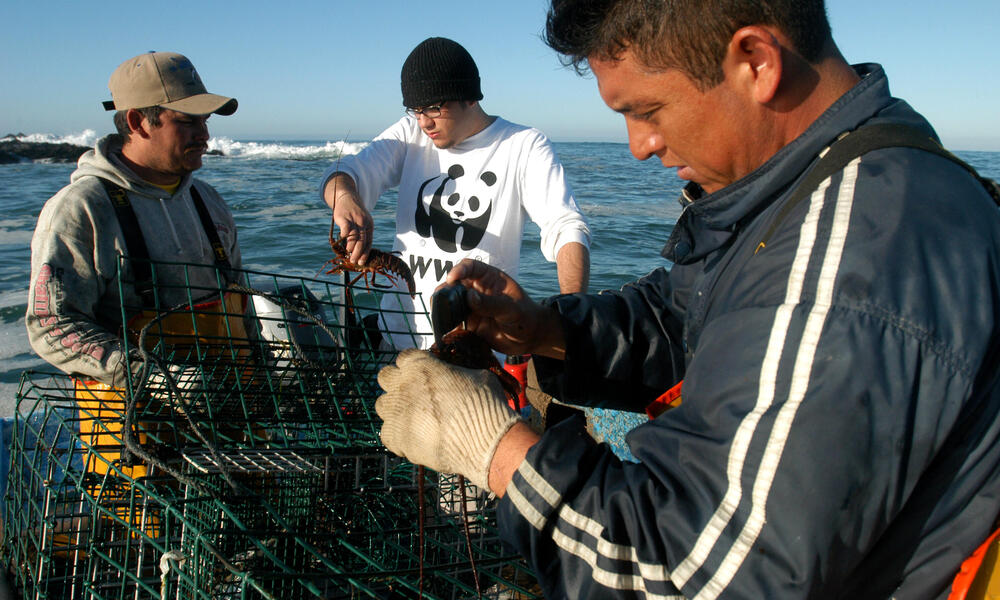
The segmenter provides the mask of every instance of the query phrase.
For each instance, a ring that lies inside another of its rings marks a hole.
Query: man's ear
[[[748,26],[740,29],[734,33],[727,48],[727,53],[723,63],[723,68],[727,78],[731,76],[750,93],[752,98],[760,104],[769,104],[774,98],[780,85],[783,71],[782,48],[780,41],[769,28],[762,26]]]
[[[131,135],[137,135],[143,138],[148,138],[150,126],[145,117],[137,109],[128,109],[126,113],[126,121],[130,129]]]

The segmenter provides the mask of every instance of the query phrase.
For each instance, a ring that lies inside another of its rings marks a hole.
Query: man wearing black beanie
[[[339,158],[325,173],[320,188],[354,262],[363,263],[371,246],[373,222],[370,212],[383,191],[399,186],[395,248],[412,270],[419,294],[414,306],[393,306],[382,315],[390,322],[381,324],[389,343],[397,348],[429,347],[433,340],[428,319],[411,314],[425,312],[431,295],[453,266],[465,258],[480,260],[516,275],[525,216],[529,216],[541,229],[541,251],[549,262],[556,262],[560,293],[586,292],[589,278],[589,228],[577,205],[549,141],[540,131],[486,114],[480,103],[483,97],[477,65],[465,48],[450,39],[432,36],[415,47],[403,63],[400,88],[407,114],[356,155]]]

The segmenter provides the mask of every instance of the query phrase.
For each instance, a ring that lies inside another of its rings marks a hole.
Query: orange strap
[[[528,406],[525,393],[527,385],[527,375],[528,361],[531,355],[510,355],[506,359],[503,365],[503,369],[514,377],[518,382],[520,389],[516,403],[516,407],[514,398],[509,398],[508,403],[513,410],[519,411]]]
[[[651,420],[656,418],[665,412],[680,405],[682,402],[681,392],[683,381],[682,380],[665,392],[646,407],[645,411]]]
[[[1000,529],[993,532],[979,548],[963,562],[952,584],[952,588],[947,600],[978,600],[984,598],[993,598],[995,593],[989,589],[993,573],[979,573],[984,567],[983,563],[991,549],[991,545],[1000,537]],[[987,577],[987,582],[982,580]],[[995,555],[992,560],[996,561]],[[977,575],[979,580],[977,585]]]

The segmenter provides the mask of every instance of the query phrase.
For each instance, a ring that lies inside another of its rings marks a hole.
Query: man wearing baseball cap
[[[340,157],[326,172],[319,188],[355,262],[363,262],[371,246],[373,222],[370,213],[382,192],[398,186],[395,248],[411,269],[423,302],[403,307],[389,306],[383,315],[391,321],[403,319],[406,314],[422,313],[436,287],[443,282],[450,268],[468,256],[516,273],[526,215],[541,228],[541,250],[546,260],[556,263],[561,293],[585,292],[588,284],[590,230],[575,201],[550,142],[540,131],[487,114],[480,103],[483,98],[478,67],[469,52],[454,40],[433,36],[417,45],[403,63],[400,79],[403,105],[408,113],[378,136],[357,155]],[[382,325],[382,331],[397,333],[387,340],[397,348],[416,346],[427,348],[433,341],[428,320],[418,316],[413,323],[391,322]],[[398,298],[409,304],[408,294]]]
[[[125,355],[122,336],[122,307],[162,310],[191,301],[190,290],[218,288],[217,272],[240,267],[241,258],[233,215],[214,188],[191,176],[201,165],[209,137],[206,120],[213,114],[230,115],[238,108],[235,99],[208,93],[192,63],[182,55],[169,52],[147,52],[122,63],[112,74],[109,83],[112,100],[103,103],[106,110],[115,110],[114,123],[119,133],[106,136],[80,158],[69,184],[44,204],[32,240],[31,281],[26,322],[30,343],[40,357],[82,381],[92,380],[119,389],[138,366]],[[200,269],[156,265],[154,294],[149,261],[208,265]],[[129,257],[119,267],[119,256]]]

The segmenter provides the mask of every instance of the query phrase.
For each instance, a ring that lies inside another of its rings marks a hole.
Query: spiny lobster
[[[349,282],[352,286],[359,279],[364,278],[366,286],[370,287],[374,286],[374,275],[380,275],[386,277],[390,283],[395,284],[398,278],[402,278],[406,283],[408,291],[411,297],[415,297],[416,292],[414,279],[410,269],[402,259],[395,253],[390,253],[374,248],[370,249],[366,263],[362,265],[350,261],[350,254],[346,249],[346,237],[334,241],[331,235],[331,247],[335,256],[323,266],[332,265],[326,274],[336,274],[346,272],[355,272],[359,275]]]

